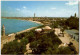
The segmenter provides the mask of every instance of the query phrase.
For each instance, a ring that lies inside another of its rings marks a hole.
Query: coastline
[[[21,31],[15,33],[15,34],[19,34],[25,32],[27,32],[38,27],[37,25],[36,27],[32,27]],[[15,19],[17,20],[28,21],[35,22],[35,23],[43,25],[44,24],[38,21],[27,20],[19,19]],[[9,35],[13,34],[11,33],[9,34],[7,35]],[[6,19],[8,18],[3,18]]]
[[[44,24],[38,21],[27,20],[33,22],[43,25],[44,25]]]
[[[25,30],[20,31],[14,34],[20,34],[26,32],[27,32],[38,27],[37,25],[37,27],[33,27]]]
[[[36,28],[39,27],[39,26],[34,26],[36,27],[32,27],[21,31],[15,33],[11,33],[7,35],[1,37],[2,41],[1,39],[1,49],[2,49],[4,44],[9,42],[15,40],[16,33],[18,35],[22,33],[31,31],[31,30]],[[29,21],[34,22],[40,24],[41,24],[40,27],[42,25],[44,25],[42,23],[37,21],[26,20],[24,21]],[[16,19],[19,20],[23,20],[21,19]],[[6,19],[6,18],[5,17],[5,19]]]
[[[38,21],[29,20],[21,19],[15,19],[18,20],[29,21],[34,22],[39,24],[44,25],[44,24]],[[5,19],[9,19],[7,18],[2,18]]]
[[[20,31],[15,34],[20,34],[26,32],[27,32],[38,27],[37,25],[36,27],[32,27],[25,30]],[[43,25],[44,25],[44,24],[38,21],[27,20],[33,22]]]

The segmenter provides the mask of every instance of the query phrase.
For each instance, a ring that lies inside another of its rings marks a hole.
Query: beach
[[[30,20],[28,21],[34,22],[39,24],[44,25],[44,24],[38,21],[34,21]]]
[[[30,31],[31,30],[36,28],[38,27],[33,27],[28,29],[15,33],[18,34],[19,34]]]

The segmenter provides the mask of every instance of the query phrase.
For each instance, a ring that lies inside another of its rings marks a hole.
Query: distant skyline
[[[1,16],[4,17],[33,17],[35,12],[35,16],[38,17],[70,17],[72,15],[73,17],[75,13],[76,13],[78,17],[78,1],[1,1]]]

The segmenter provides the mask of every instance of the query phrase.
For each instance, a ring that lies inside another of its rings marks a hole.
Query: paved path
[[[30,47],[30,43],[29,42],[26,46],[26,52],[24,54],[32,53],[32,51]]]
[[[70,36],[68,33],[64,32],[64,37],[59,37],[59,39],[63,42],[61,43],[65,43],[69,44],[69,42],[72,42],[74,46],[75,47],[77,52],[79,53],[79,42],[78,42],[72,38]],[[57,28],[55,31],[56,36],[57,35],[61,32],[60,31],[59,32]]]

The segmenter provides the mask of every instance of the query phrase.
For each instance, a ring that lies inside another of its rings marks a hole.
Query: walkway
[[[70,36],[68,33],[64,32],[64,37],[59,37],[59,38],[62,42],[63,43],[69,44],[69,42],[72,42],[74,46],[75,47],[77,52],[79,53],[79,42],[78,42],[72,38]],[[59,29],[55,29],[55,33],[57,36],[60,32],[60,30]]]

